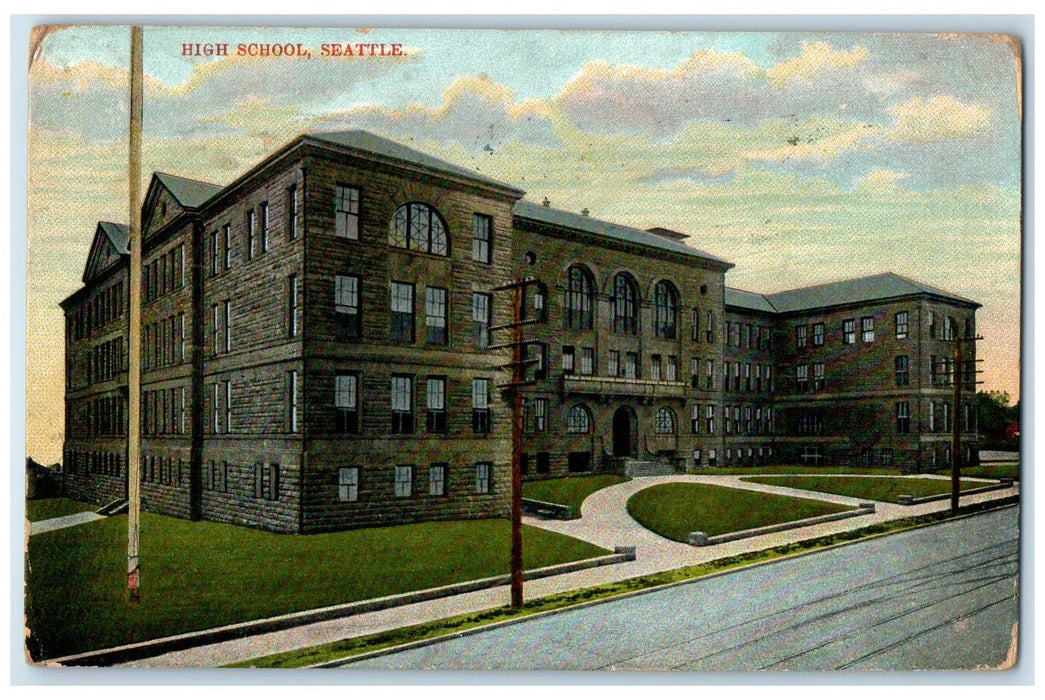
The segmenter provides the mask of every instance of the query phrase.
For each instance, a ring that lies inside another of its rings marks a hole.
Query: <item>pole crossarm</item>
[[[529,319],[491,326],[488,330],[492,332],[503,330],[513,329],[521,327],[543,323],[543,319],[539,318],[535,318],[533,319]]]

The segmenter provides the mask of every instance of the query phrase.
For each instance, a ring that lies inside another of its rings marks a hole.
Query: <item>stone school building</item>
[[[649,474],[778,463],[896,466],[915,473],[949,465],[952,426],[959,421],[964,459],[975,459],[974,341],[963,342],[963,366],[954,364],[956,342],[974,336],[976,302],[891,273],[766,295],[725,286],[731,263],[698,249],[686,235],[662,228],[636,229],[526,201],[521,190],[364,131],[301,135],[225,186],[154,173],[143,204],[141,291],[141,423],[143,507],[149,511],[286,532],[306,533],[425,520],[505,516],[510,499],[511,411],[502,389],[510,381],[513,293],[498,288],[515,280],[530,278],[522,303],[527,364],[523,422],[523,478],[540,479],[598,472]],[[69,496],[98,503],[126,496],[130,273],[127,226],[101,221],[95,230],[80,289],[62,302],[66,321],[65,484]],[[961,415],[953,415],[954,382],[964,382]]]

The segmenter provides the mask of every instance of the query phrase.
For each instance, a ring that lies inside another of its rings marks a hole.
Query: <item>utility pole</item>
[[[960,485],[962,461],[961,448],[962,414],[961,391],[967,384],[971,384],[973,390],[979,382],[970,380],[978,374],[978,370],[972,370],[966,371],[962,348],[962,343],[966,341],[974,342],[983,338],[977,335],[962,337],[955,334],[955,352],[954,356],[955,368],[953,411],[952,454],[952,473],[951,510],[952,514],[957,514],[959,506]],[[977,358],[972,362],[980,362]]]
[[[139,599],[140,441],[140,400],[141,364],[140,360],[141,286],[141,142],[143,93],[142,26],[131,26],[129,156],[129,235],[128,242],[130,251],[129,296],[130,305],[128,355],[128,446],[127,463],[128,515],[127,585],[129,600],[136,603]]]
[[[489,331],[512,330],[512,340],[507,343],[490,345],[489,349],[502,349],[510,347],[512,351],[512,361],[501,369],[511,367],[512,377],[510,383],[501,387],[509,396],[512,408],[511,427],[511,463],[512,477],[510,513],[511,530],[510,539],[510,574],[511,606],[518,610],[523,604],[522,482],[521,462],[522,452],[523,404],[522,387],[535,385],[535,381],[526,379],[526,367],[540,360],[523,358],[524,349],[530,342],[523,339],[523,327],[543,321],[541,317],[525,320],[524,315],[526,288],[541,284],[533,278],[526,278],[493,288],[493,292],[512,291],[513,314],[511,323],[491,327]]]

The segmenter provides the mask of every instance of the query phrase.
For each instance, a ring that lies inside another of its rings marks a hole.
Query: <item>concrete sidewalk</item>
[[[572,521],[546,521],[525,517],[526,524],[576,537],[610,549],[616,546],[636,546],[636,560],[526,582],[524,595],[527,600],[689,566],[737,554],[758,551],[816,537],[848,531],[891,520],[947,510],[950,503],[942,501],[912,506],[902,506],[878,502],[875,513],[706,547],[693,547],[665,539],[643,528],[626,514],[625,503],[633,493],[656,484],[674,482],[710,483],[736,488],[810,498],[856,506],[860,499],[744,482],[737,476],[680,475],[665,477],[642,477],[593,493],[582,505],[583,518]],[[127,663],[124,667],[215,667],[272,654],[362,636],[506,605],[510,597],[507,585],[307,625],[301,627],[202,646]],[[963,506],[1019,494],[1018,483],[1011,488],[961,497]]]
[[[29,535],[31,536],[64,528],[71,527],[102,519],[105,517],[92,511],[86,511],[73,514],[30,523],[29,526]]]

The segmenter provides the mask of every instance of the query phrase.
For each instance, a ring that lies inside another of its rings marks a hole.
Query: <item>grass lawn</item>
[[[950,493],[951,485],[949,480],[925,478],[869,478],[857,476],[790,476],[792,477],[752,477],[743,480],[757,483],[788,487],[834,494],[875,501],[898,502],[898,496],[904,494],[919,497]],[[983,482],[970,482],[963,479],[961,485],[962,490],[987,485]]]
[[[601,474],[592,476],[572,477],[523,482],[523,497],[572,507],[575,519],[581,517],[581,505],[586,497],[601,489],[632,480],[628,477],[610,474]]]
[[[690,472],[696,475],[747,475],[776,474],[866,474],[889,475],[901,475],[901,470],[893,468],[876,468],[849,466],[778,465],[764,465],[766,466],[701,468]]]
[[[996,463],[985,463],[980,465],[974,466],[963,467],[961,471],[962,476],[973,477],[993,478],[997,479],[1004,478],[1010,478],[1016,480],[1020,480],[1020,466],[1018,462],[1000,462]],[[937,471],[937,474],[950,477],[950,469]]]
[[[46,499],[31,499],[26,501],[26,517],[31,522],[36,522],[57,517],[74,514],[80,512],[97,510],[99,506],[65,498],[50,498]]]
[[[688,532],[701,531],[711,536],[849,510],[854,508],[825,502],[776,495],[705,484],[671,483],[654,486],[640,491],[630,498],[627,504],[628,513],[644,527],[672,540],[685,542]]]
[[[144,512],[141,524],[141,602],[134,606],[125,600],[127,517],[121,516],[30,537],[26,605],[27,624],[33,632],[28,644],[35,658],[51,658],[222,625],[508,573],[509,559],[509,521],[501,520],[437,522],[312,535],[280,535],[216,523],[187,521]],[[528,526],[524,531],[524,567],[528,569],[605,554],[606,549]]]

